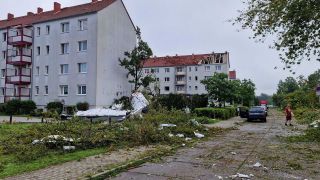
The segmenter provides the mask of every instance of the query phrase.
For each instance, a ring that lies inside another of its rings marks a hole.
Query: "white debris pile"
[[[193,126],[200,126],[200,123],[194,119],[191,119],[190,121]]]
[[[76,114],[76,116],[83,117],[99,117],[116,116],[126,116],[127,111],[114,110],[110,109],[98,108],[96,109],[92,109],[85,111],[78,111]]]
[[[142,111],[143,109],[149,105],[149,103],[147,99],[146,99],[142,93],[138,92],[134,93],[133,92],[132,97],[131,104],[133,108],[133,114],[135,114]]]
[[[238,153],[234,152],[231,152],[232,155],[236,155]]]
[[[174,124],[160,124],[159,130],[161,130],[165,127],[176,127],[176,125]]]
[[[311,127],[318,128],[320,123],[320,120],[317,120],[315,121],[308,125]]]
[[[195,132],[194,131],[194,135],[198,138],[203,138],[206,137],[202,134]]]
[[[123,104],[121,103],[119,104],[113,104],[111,108],[113,110],[122,110],[123,108]]]
[[[184,135],[182,134],[178,134],[175,136],[182,138],[184,138]]]
[[[249,175],[238,173],[235,175],[230,176],[231,179],[241,178],[242,179],[249,179],[255,175],[251,174]]]
[[[66,151],[72,151],[76,149],[76,147],[74,146],[63,146],[63,150]]]
[[[50,135],[46,137],[45,137],[40,140],[35,140],[31,143],[33,144],[44,143],[42,142],[57,143],[55,142],[60,141],[71,142],[69,143],[74,142],[74,139],[70,138],[67,138],[61,135]]]
[[[258,162],[254,164],[253,167],[257,168],[262,167],[262,164]]]

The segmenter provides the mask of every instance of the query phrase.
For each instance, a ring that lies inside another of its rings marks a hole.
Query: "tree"
[[[220,103],[224,103],[224,105],[227,100],[230,100],[230,97],[233,97],[233,84],[229,82],[228,75],[227,75],[223,73],[215,73],[213,76],[208,79],[204,80],[201,81],[201,83],[205,85],[207,88],[208,94],[210,98],[216,100]]]
[[[270,35],[276,38],[272,47],[280,51],[280,58],[286,65],[284,69],[290,67],[295,64],[300,64],[305,57],[308,61],[317,56],[319,62],[320,52],[320,5],[319,0],[248,0],[245,2],[247,8],[241,11],[239,15],[234,22],[242,24],[242,29],[252,29],[254,33],[253,37],[263,42],[266,37]]]
[[[240,91],[242,103],[243,105],[250,106],[252,103],[254,99],[255,95],[255,84],[249,79],[250,80],[245,79],[241,81]]]
[[[299,89],[299,86],[296,80],[292,77],[287,77],[285,80],[285,81],[280,80],[278,86],[277,93],[280,94],[286,94],[291,93]]]
[[[145,60],[149,59],[153,54],[151,49],[148,45],[147,42],[144,42],[141,37],[141,33],[139,27],[137,27],[137,29],[136,33],[138,42],[137,41],[137,46],[130,52],[125,52],[124,55],[126,56],[123,60],[119,59],[120,65],[121,66],[122,66],[129,71],[128,72],[127,77],[132,77],[132,79],[130,78],[129,82],[134,84],[134,90],[136,91],[142,85],[146,83],[150,83],[150,79],[148,76],[144,77],[149,79],[145,80],[144,81],[142,69],[144,66]]]

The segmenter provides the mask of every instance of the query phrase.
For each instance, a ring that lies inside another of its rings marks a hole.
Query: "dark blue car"
[[[268,121],[266,120],[266,116],[267,116],[265,109],[263,107],[259,106],[255,106],[255,107],[250,108],[250,111],[249,109],[247,120],[249,121],[256,120],[260,120],[264,122]]]

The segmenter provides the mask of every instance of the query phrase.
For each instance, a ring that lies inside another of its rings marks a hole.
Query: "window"
[[[36,34],[37,32],[37,36],[40,36],[41,32],[41,28],[39,27],[35,28],[37,29]]]
[[[49,35],[50,33],[50,26],[48,24],[46,27],[46,34]]]
[[[6,60],[6,51],[2,51],[2,54],[3,60]]]
[[[156,81],[159,82],[161,80],[158,78],[156,78]]]
[[[48,95],[48,90],[49,90],[47,85],[46,87],[45,85],[45,95]]]
[[[198,69],[199,68],[195,67],[195,71],[198,71]]]
[[[78,72],[81,73],[87,73],[87,63],[78,63]]]
[[[63,23],[61,23],[61,32],[64,33],[68,33],[69,31],[69,23],[67,22]]]
[[[5,33],[7,32],[3,33],[3,38],[2,39],[3,41],[7,41],[7,33]]]
[[[68,95],[68,85],[60,85],[60,95],[64,96],[67,95]]]
[[[49,73],[49,66],[45,66],[45,75],[48,75]]]
[[[69,43],[62,43],[61,46],[61,54],[65,54],[69,53]]]
[[[152,68],[151,71],[151,73],[159,73],[159,68]]]
[[[209,79],[213,76],[205,76],[205,80]]]
[[[40,67],[38,65],[36,68],[36,75],[39,75],[40,73]]]
[[[2,87],[1,89],[0,87],[1,91],[1,95],[0,96],[4,96],[5,94],[5,88]]]
[[[192,76],[189,76],[189,80],[190,82],[192,78],[190,77]]]
[[[4,78],[6,74],[6,73],[5,69],[1,69],[1,77]]]
[[[198,77],[196,75],[195,77],[195,81],[198,81]]]
[[[169,77],[165,77],[165,82],[169,82],[170,80],[170,78]]]
[[[205,66],[205,71],[210,71],[210,66]]]
[[[86,85],[78,85],[78,95],[86,95]]]
[[[177,67],[177,72],[182,72],[183,70],[183,68],[181,67]]]
[[[39,86],[35,86],[35,95],[39,95]]]
[[[177,76],[176,79],[176,81],[184,81],[184,77],[182,76]]]
[[[46,47],[46,54],[48,55],[50,52],[50,46],[48,44]]]
[[[177,86],[176,89],[178,91],[184,91],[185,90],[184,86]]]
[[[170,68],[165,68],[165,73],[169,73],[170,72]]]
[[[149,69],[145,69],[145,74],[149,74]]]
[[[87,41],[80,41],[78,42],[79,46],[79,51],[86,51],[87,49]]]
[[[198,90],[198,86],[195,86],[195,90]]]
[[[41,50],[39,45],[37,48],[37,55],[39,56],[41,54]]]
[[[87,19],[82,19],[78,21],[79,29],[80,31],[87,30]]]
[[[192,89],[191,85],[190,87],[189,85],[189,91],[193,90]]]
[[[221,69],[221,65],[217,65],[216,68],[217,71],[220,71]]]
[[[189,66],[189,72],[193,71],[192,70],[191,66],[190,68]]]
[[[68,74],[69,70],[68,72],[68,64],[61,64],[60,67],[60,74]]]
[[[170,91],[170,87],[169,86],[165,86],[165,91]]]

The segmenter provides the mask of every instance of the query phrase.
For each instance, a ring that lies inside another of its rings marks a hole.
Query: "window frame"
[[[88,70],[87,65],[87,63],[78,63],[78,73],[82,74],[86,74]],[[80,71],[82,70],[81,65],[85,65],[85,71]]]
[[[83,31],[88,30],[88,19],[86,18],[82,19],[79,19],[78,22],[78,29],[79,31]],[[86,22],[86,24],[83,24],[83,22]]]
[[[69,64],[60,64],[60,75],[64,75],[69,74]]]
[[[77,85],[77,95],[87,95],[87,85],[85,84],[81,84]]]
[[[68,22],[62,22],[61,25],[61,33],[69,33],[70,31],[70,23]],[[69,28],[66,28],[67,27]]]
[[[68,96],[69,94],[69,86],[67,85],[59,85],[60,91],[60,96]],[[64,89],[65,88],[67,89]],[[65,93],[66,92],[68,93]]]
[[[81,40],[83,41],[78,41],[78,52],[83,52],[87,51],[88,47],[88,45],[87,40]],[[83,48],[85,47],[85,49]],[[85,46],[84,45],[85,43]]]

